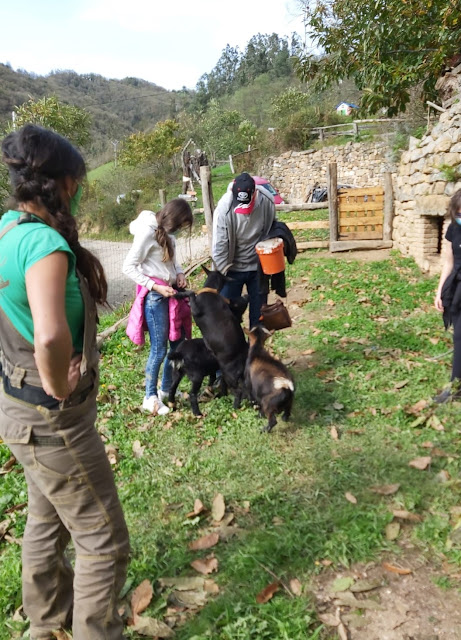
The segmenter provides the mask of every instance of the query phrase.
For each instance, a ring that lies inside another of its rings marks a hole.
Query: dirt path
[[[99,258],[105,270],[108,283],[108,301],[112,307],[116,308],[125,302],[133,299],[135,291],[135,284],[122,273],[122,264],[131,246],[130,242],[114,242],[82,239],[82,244]],[[208,254],[207,236],[201,235],[188,238],[179,238],[177,245],[178,261],[185,266]]]

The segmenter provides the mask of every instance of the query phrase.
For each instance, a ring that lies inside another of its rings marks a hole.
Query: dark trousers
[[[243,286],[245,285],[249,296],[249,323],[251,328],[260,323],[261,309],[261,305],[267,302],[267,296],[261,294],[259,289],[258,274],[256,270],[243,272],[230,270],[227,274],[233,281],[226,283],[220,293],[223,296],[230,299],[237,298],[242,295]]]
[[[457,379],[461,379],[461,312],[460,314],[454,315],[452,319],[453,321],[453,338],[454,350],[452,368],[452,375],[451,380]]]

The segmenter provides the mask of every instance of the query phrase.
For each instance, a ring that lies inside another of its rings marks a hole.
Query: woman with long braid
[[[3,139],[2,158],[9,168],[13,197],[11,208],[0,219],[0,355],[2,386],[0,390],[0,436],[23,466],[28,487],[28,517],[22,545],[24,610],[30,620],[30,637],[34,640],[47,640],[55,637],[53,631],[72,628],[74,640],[102,639],[123,640],[123,624],[117,609],[117,597],[125,581],[129,550],[128,534],[111,469],[101,440],[95,428],[99,354],[96,349],[96,303],[106,303],[107,285],[101,263],[79,243],[75,217],[86,171],[82,156],[66,139],[51,131],[34,125],[27,125]],[[64,553],[71,538],[75,549],[74,569]]]

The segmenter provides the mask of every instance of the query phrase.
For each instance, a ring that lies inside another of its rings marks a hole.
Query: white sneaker
[[[168,414],[170,410],[169,407],[165,406],[161,399],[160,400],[158,396],[154,395],[148,398],[144,397],[142,408],[147,411],[153,414],[160,415],[164,415]]]
[[[159,398],[162,402],[166,400],[168,401],[169,393],[161,390],[158,391],[158,396]],[[178,390],[177,390],[175,394],[175,398],[178,399],[184,399],[184,393]]]

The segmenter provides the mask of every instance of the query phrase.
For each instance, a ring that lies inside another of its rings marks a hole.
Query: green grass
[[[114,162],[112,161],[98,167],[88,172],[87,176],[89,183],[95,180],[100,179],[107,173],[111,171],[114,167]]]
[[[428,398],[449,379],[451,336],[443,331],[440,315],[431,308],[437,278],[423,277],[413,261],[394,254],[386,261],[365,264],[346,257],[337,259],[301,254],[286,273],[291,284],[305,283],[306,303],[291,311],[295,326],[275,335],[271,344],[278,355],[293,361],[297,390],[292,422],[278,424],[271,435],[259,433],[264,423],[246,403],[235,413],[229,397],[201,404],[206,416],[196,420],[187,407],[169,416],[152,418],[139,413],[147,348],[138,353],[121,330],[104,343],[101,364],[101,400],[97,425],[104,439],[118,448],[119,459],[114,472],[131,534],[133,554],[129,569],[129,583],[132,588],[146,578],[154,583],[161,576],[196,575],[189,562],[213,551],[219,562],[219,571],[211,576],[219,585],[221,593],[176,630],[177,640],[291,640],[329,637],[316,616],[309,586],[314,575],[325,570],[321,561],[330,561],[335,571],[357,562],[377,560],[383,551],[402,554],[401,539],[409,540],[426,555],[460,565],[461,547],[452,533],[455,522],[449,511],[459,503],[460,457],[459,403],[438,407],[431,422],[432,408],[413,416],[407,408],[424,398]],[[209,508],[217,492],[223,493],[228,510],[234,513],[240,534],[205,552],[191,552],[187,543],[210,529],[207,515],[187,519],[197,497]],[[3,542],[0,548],[0,640],[10,639],[11,617],[20,600],[20,547]],[[297,577],[306,588],[301,597],[291,598],[282,590],[265,605],[256,604],[255,595],[274,579],[269,572],[286,581]],[[0,522],[7,507],[25,501],[23,474],[10,473],[1,477]],[[424,517],[418,524],[403,524],[400,536],[394,543],[386,540],[385,527],[393,519],[391,509],[406,509]],[[429,454],[427,440],[446,455],[433,454],[430,468],[422,472],[408,466],[412,459]],[[147,613],[162,617],[166,610],[165,596],[157,590]],[[369,487],[400,482],[400,489],[393,496],[379,496]],[[20,537],[24,526],[24,509],[13,513],[16,520],[13,535]],[[132,445],[137,439],[145,448],[143,457],[135,458]],[[0,447],[0,465],[9,457],[6,447]],[[439,471],[449,472],[448,482],[438,482]],[[357,497],[357,505],[346,501],[346,491]],[[457,580],[439,582],[448,590]],[[334,426],[339,439],[331,437]],[[441,424],[443,432],[430,425]]]

